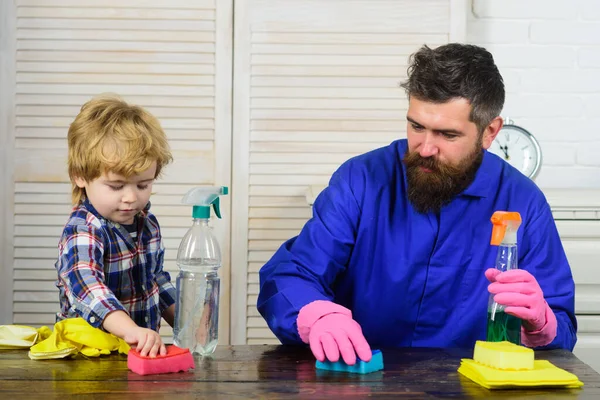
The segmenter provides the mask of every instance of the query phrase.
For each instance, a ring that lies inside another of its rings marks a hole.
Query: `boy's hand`
[[[143,356],[156,357],[158,354],[163,355],[167,354],[165,345],[164,345],[160,336],[156,331],[146,328],[138,327],[125,311],[117,310],[109,313],[105,318],[103,324],[104,329],[113,334],[121,338],[130,345],[137,345],[136,350]]]
[[[156,357],[158,354],[163,355],[167,354],[166,348],[159,334],[153,330],[136,326],[127,331],[123,336],[123,340],[130,345],[136,345],[136,351],[142,356]]]

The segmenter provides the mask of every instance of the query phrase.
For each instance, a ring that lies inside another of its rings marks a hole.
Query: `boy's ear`
[[[74,183],[80,188],[85,188],[86,182],[86,180],[82,178],[78,177],[75,177],[74,179]]]

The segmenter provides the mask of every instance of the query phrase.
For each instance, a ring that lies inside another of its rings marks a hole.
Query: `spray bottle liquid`
[[[491,244],[498,246],[498,250],[495,268],[502,272],[518,268],[517,234],[521,221],[521,215],[517,212],[512,212],[496,211],[491,218],[493,225]],[[494,299],[494,295],[490,293],[488,304],[487,329],[487,341],[495,342],[502,341],[508,341],[520,346],[521,334],[521,320],[504,312],[505,306],[498,304]]]
[[[209,223],[211,205],[217,217],[221,219],[219,204],[219,196],[228,194],[228,187],[197,187],[189,191],[183,198],[182,203],[193,205],[193,224],[183,238],[179,247],[177,257],[177,264],[180,270],[176,282],[177,296],[175,309],[174,332],[174,342],[178,347],[187,348],[192,352],[204,356],[212,354],[215,350],[218,342],[218,324],[220,279],[217,271],[221,266],[221,254],[220,247]]]

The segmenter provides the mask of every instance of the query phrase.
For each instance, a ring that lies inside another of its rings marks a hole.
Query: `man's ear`
[[[75,177],[73,180],[76,186],[83,189],[84,187],[85,189],[86,181],[86,180],[82,178],[78,177]]]
[[[499,117],[494,118],[490,123],[485,129],[483,133],[482,142],[482,148],[487,150],[495,139],[503,126],[503,118]]]

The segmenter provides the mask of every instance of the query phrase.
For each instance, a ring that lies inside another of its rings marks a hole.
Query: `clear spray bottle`
[[[491,244],[498,246],[498,250],[495,268],[502,272],[518,268],[517,234],[521,221],[521,215],[517,212],[496,211],[491,218],[493,225]],[[514,316],[505,313],[505,306],[498,304],[494,299],[494,295],[490,293],[488,304],[487,329],[487,341],[495,342],[502,341],[508,341],[520,345],[521,337],[521,320]]]
[[[217,217],[221,219],[219,196],[228,194],[228,187],[197,187],[189,191],[183,198],[182,203],[193,205],[193,224],[184,236],[179,247],[177,257],[177,264],[180,270],[176,282],[177,295],[175,310],[174,333],[174,342],[178,347],[187,348],[193,353],[197,353],[204,356],[212,354],[215,350],[218,342],[218,324],[220,281],[218,271],[221,266],[221,254],[220,247],[209,223],[211,205]]]

